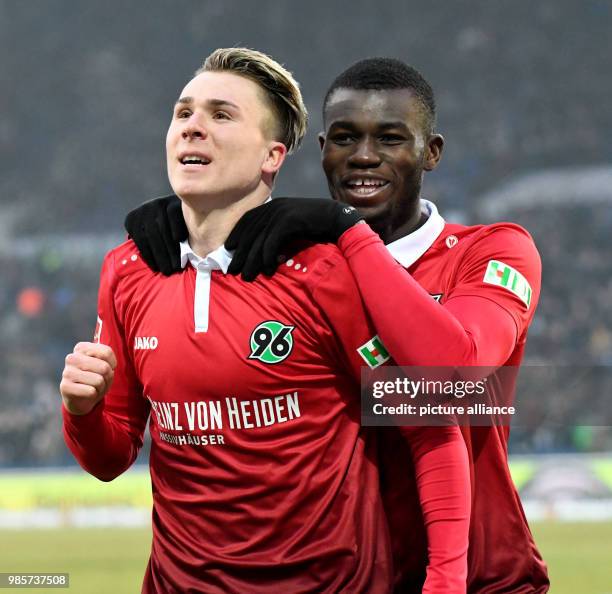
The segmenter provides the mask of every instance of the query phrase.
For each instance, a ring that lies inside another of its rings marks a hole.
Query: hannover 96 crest
[[[258,325],[252,333],[250,339],[250,344],[251,352],[248,359],[256,359],[268,364],[276,364],[281,362],[287,358],[291,352],[293,347],[293,340],[292,333],[294,326],[283,325],[281,322],[269,320]]]

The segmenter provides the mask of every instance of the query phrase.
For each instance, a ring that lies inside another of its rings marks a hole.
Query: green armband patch
[[[521,299],[529,309],[532,296],[532,289],[526,278],[519,272],[512,267],[497,260],[490,260],[487,266],[483,281],[486,283],[503,287]]]

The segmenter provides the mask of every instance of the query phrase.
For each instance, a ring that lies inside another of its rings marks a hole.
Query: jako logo
[[[154,336],[150,337],[142,337],[136,336],[134,343],[134,350],[155,350],[158,345],[158,338]]]

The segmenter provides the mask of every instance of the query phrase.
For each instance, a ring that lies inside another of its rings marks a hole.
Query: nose
[[[202,119],[197,118],[194,113],[185,124],[181,133],[181,135],[184,140],[199,139],[203,139],[207,137],[207,133],[206,129],[201,120]]]
[[[356,143],[355,148],[349,159],[350,164],[356,167],[375,167],[379,165],[381,161],[374,139],[366,137]]]

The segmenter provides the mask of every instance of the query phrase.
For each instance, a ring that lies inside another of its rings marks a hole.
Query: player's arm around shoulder
[[[361,351],[368,348],[373,341],[379,346],[380,355],[375,366],[387,362],[390,357],[377,335],[370,317],[367,313],[355,279],[347,262],[341,251],[333,244],[318,244],[307,250],[308,270],[312,272],[305,281],[312,300],[318,309],[321,319],[329,331],[328,342],[329,348],[335,358],[340,361],[356,380],[360,379],[361,367],[370,364]]]

